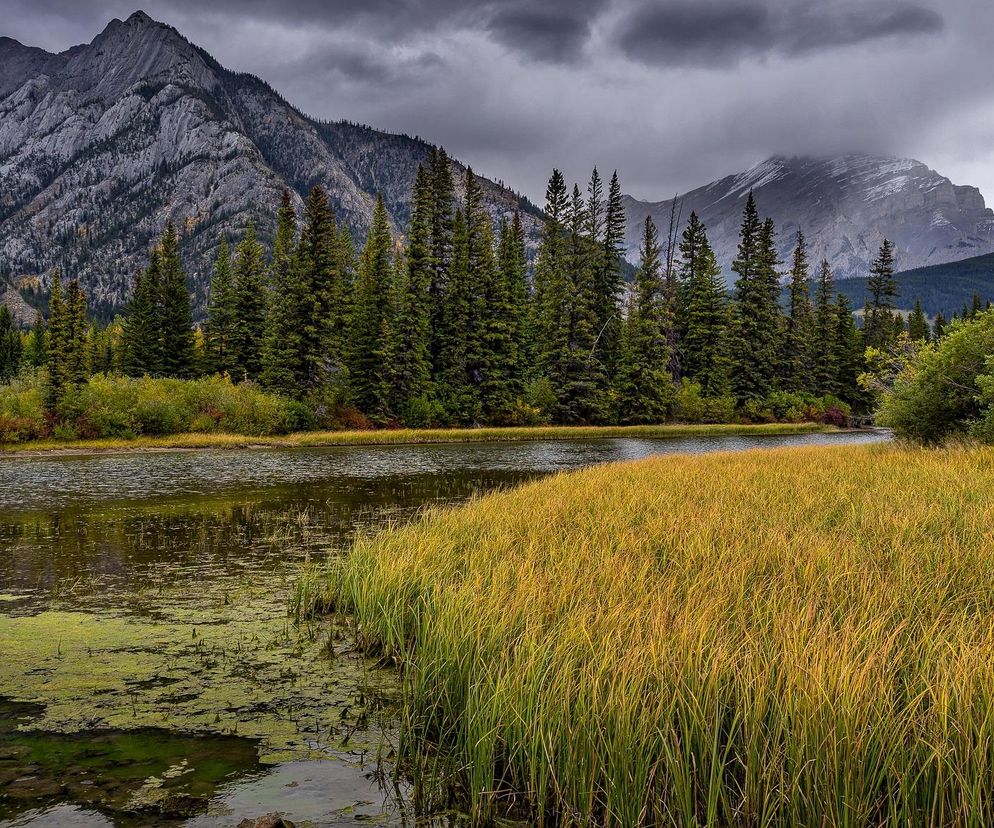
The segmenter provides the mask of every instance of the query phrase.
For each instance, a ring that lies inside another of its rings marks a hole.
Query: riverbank
[[[458,508],[431,512],[412,525],[364,539],[330,572],[316,603],[353,613],[367,649],[404,665],[408,761],[425,797],[455,793],[481,818],[507,812],[554,815],[570,824],[835,825],[860,824],[992,824],[994,813],[988,781],[994,774],[994,630],[991,626],[994,560],[988,529],[994,519],[994,450],[975,448],[930,451],[890,446],[822,447],[656,458],[559,475]]]
[[[655,426],[523,427],[504,427],[415,430],[411,429],[301,432],[285,435],[262,437],[223,433],[190,433],[122,439],[113,438],[62,441],[52,439],[0,444],[0,457],[61,456],[122,452],[178,451],[185,450],[265,448],[314,448],[318,447],[501,442],[614,438],[675,438],[750,435],[786,435],[838,431],[836,428],[813,423],[779,423],[752,425],[726,424],[668,424]]]

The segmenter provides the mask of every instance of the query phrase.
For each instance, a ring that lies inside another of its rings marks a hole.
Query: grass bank
[[[14,443],[0,443],[0,454],[77,453],[190,449],[230,449],[252,447],[294,448],[378,445],[587,439],[621,437],[663,438],[750,435],[785,435],[831,431],[835,429],[814,423],[783,423],[754,425],[688,424],[673,424],[654,426],[584,427],[559,427],[555,426],[468,428],[418,430],[410,429],[343,431],[310,431],[281,435],[257,436],[226,433],[189,433],[131,438],[104,438],[80,440],[41,439]]]
[[[994,449],[924,450],[876,447],[824,447],[658,458],[556,476],[452,510],[434,511],[412,525],[363,539],[330,576],[318,601],[353,613],[366,646],[405,665],[406,756],[427,797],[440,768],[437,748],[451,760],[448,784],[483,818],[513,807],[532,813],[534,821],[621,826],[747,826],[994,825],[994,510]]]

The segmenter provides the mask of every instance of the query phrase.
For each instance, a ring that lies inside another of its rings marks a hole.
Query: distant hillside
[[[916,298],[920,299],[927,316],[934,317],[940,310],[947,319],[954,312],[961,313],[964,304],[970,305],[975,293],[980,295],[983,302],[994,301],[994,254],[987,254],[954,262],[909,270],[896,274],[900,293],[895,304],[902,309],[912,309]],[[865,304],[867,281],[866,277],[838,281],[835,287],[849,298],[856,310]]]

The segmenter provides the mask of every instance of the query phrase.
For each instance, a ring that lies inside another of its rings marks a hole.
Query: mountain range
[[[728,176],[670,200],[648,202],[626,197],[628,258],[635,262],[645,216],[650,215],[664,236],[674,209],[684,222],[693,210],[707,226],[709,238],[730,283],[734,276],[730,270],[737,248],[739,227],[746,198],[753,191],[761,215],[773,217],[778,229],[781,258],[788,261],[799,228],[807,237],[810,261],[828,260],[837,279],[865,277],[884,237],[891,239],[896,249],[896,267],[901,270],[945,263],[994,251],[994,211],[987,207],[978,188],[958,185],[916,160],[854,155],[827,158],[773,157],[741,173]]]
[[[0,37],[0,277],[20,286],[45,278],[55,265],[84,281],[95,309],[117,306],[127,298],[135,274],[147,258],[147,249],[170,218],[183,230],[182,254],[201,306],[209,278],[211,257],[222,234],[235,235],[253,218],[263,239],[272,232],[275,210],[282,190],[289,186],[299,207],[311,186],[324,185],[339,218],[361,239],[370,221],[376,193],[382,193],[395,230],[401,231],[409,219],[409,192],[418,164],[427,160],[432,145],[420,139],[383,132],[345,121],[323,123],[303,115],[258,77],[229,71],[170,27],[138,11],[125,21],[114,20],[90,43],[55,54]],[[495,217],[523,206],[526,229],[535,234],[540,212],[514,193],[482,178],[487,207]],[[458,191],[465,167],[452,161]]]
[[[282,190],[289,187],[298,208],[311,186],[324,185],[339,218],[361,240],[368,226],[376,193],[382,193],[395,231],[402,234],[410,215],[409,192],[418,164],[427,160],[432,144],[419,138],[383,132],[347,121],[322,122],[304,115],[258,77],[230,71],[171,27],[138,11],[125,21],[114,20],[92,42],[55,54],[0,36],[0,297],[26,322],[34,313],[21,295],[42,294],[55,266],[86,284],[93,311],[107,316],[128,298],[135,275],[146,262],[148,249],[170,218],[182,229],[182,252],[198,310],[204,307],[213,253],[222,235],[237,237],[251,218],[264,241],[272,234],[275,208]],[[994,251],[994,217],[977,188],[957,185],[917,161],[850,155],[826,159],[777,157],[678,197],[676,212],[684,222],[692,209],[700,215],[730,281],[744,199],[753,190],[761,212],[777,221],[782,257],[787,260],[798,226],[808,238],[812,263],[827,257],[839,279],[863,277],[884,235],[896,243],[898,267],[904,269],[953,261]],[[532,243],[541,229],[542,215],[527,199],[491,180],[480,177],[488,210],[495,219],[520,208]],[[628,259],[636,261],[643,220],[650,214],[665,237],[674,201],[646,202],[626,196]],[[466,168],[453,159],[451,169],[458,183]]]

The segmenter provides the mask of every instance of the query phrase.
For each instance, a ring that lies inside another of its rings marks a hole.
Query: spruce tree
[[[519,343],[522,310],[518,290],[523,278],[516,237],[508,220],[502,217],[499,229],[496,262],[491,262],[484,272],[482,304],[482,369],[481,402],[484,415],[490,422],[511,423],[515,404],[523,388],[521,358]]]
[[[87,345],[89,330],[87,319],[87,298],[78,280],[74,279],[67,285],[65,293],[65,315],[66,323],[64,343],[63,364],[67,383],[74,385],[82,384],[88,378]]]
[[[778,373],[782,314],[779,307],[779,277],[773,220],[760,221],[754,198],[750,192],[744,212],[737,257],[731,268],[737,274],[732,384],[734,393],[740,402],[764,397],[774,389]]]
[[[284,190],[277,216],[276,232],[269,272],[266,316],[262,346],[260,382],[267,388],[291,397],[299,397],[303,391],[304,368],[298,324],[303,297],[300,285],[300,270],[296,247],[296,217],[289,190]]]
[[[233,341],[237,318],[237,313],[228,239],[222,237],[214,266],[214,270],[210,285],[205,332],[206,368],[209,373],[232,374],[234,369]]]
[[[820,269],[815,302],[813,342],[813,368],[814,390],[819,395],[833,394],[837,392],[838,371],[836,342],[837,334],[837,312],[834,301],[835,289],[831,269],[827,260],[823,260]]]
[[[545,212],[547,219],[543,227],[542,238],[535,266],[532,339],[535,343],[537,372],[548,378],[554,389],[562,387],[560,356],[565,352],[567,331],[566,324],[566,265],[567,251],[565,231],[567,196],[565,181],[560,171],[555,169],[547,186]]]
[[[789,311],[783,344],[782,366],[783,370],[783,388],[793,391],[815,391],[814,370],[814,338],[812,308],[810,296],[806,241],[800,228],[797,232],[790,276],[789,297]]]
[[[161,371],[166,377],[190,378],[194,372],[194,333],[190,295],[185,274],[180,261],[176,229],[170,220],[160,241],[161,256],[160,265],[160,300],[159,314],[162,348]]]
[[[945,329],[948,323],[941,311],[936,313],[933,328],[933,338],[937,340],[941,339],[945,332]]]
[[[300,256],[299,287],[302,304],[298,312],[297,326],[301,342],[301,356],[304,367],[303,385],[308,388],[316,388],[326,383],[337,371],[343,363],[343,351],[345,347],[345,326],[350,312],[348,306],[349,300],[343,283],[342,260],[342,242],[327,195],[321,186],[315,186],[311,191],[305,204],[303,224],[299,246]]]
[[[592,215],[596,208],[600,213],[600,181],[595,168],[590,184],[588,201],[587,236],[592,243],[600,247],[600,256],[595,255],[593,267],[596,320],[599,353],[607,370],[612,372],[618,360],[622,325],[619,309],[619,300],[622,293],[623,283],[621,264],[624,251],[625,216],[620,183],[617,172],[613,173],[609,186],[607,199],[603,207],[603,220]]]
[[[897,286],[894,277],[894,266],[893,247],[888,239],[884,239],[877,257],[872,264],[867,285],[869,295],[864,322],[864,336],[867,347],[885,348],[893,339],[895,327],[894,318],[894,300],[897,294]]]
[[[55,269],[52,278],[49,300],[49,314],[48,383],[46,397],[49,409],[53,409],[60,399],[68,382],[66,360],[68,323],[66,307],[64,300],[60,269]]]
[[[395,301],[397,315],[395,326],[396,345],[394,351],[393,409],[402,417],[406,416],[415,397],[428,397],[430,393],[431,361],[429,349],[431,328],[431,289],[434,272],[432,250],[433,191],[431,176],[425,168],[419,165],[412,194],[412,213],[406,259],[400,260],[403,266],[395,278],[397,297]]]
[[[162,371],[163,356],[160,307],[159,303],[160,263],[160,252],[158,247],[152,247],[149,266],[145,271],[140,272],[135,282],[131,298],[126,309],[122,332],[122,357],[121,362],[124,373],[136,377],[147,375],[158,376]]]
[[[266,295],[266,269],[264,247],[257,241],[254,225],[250,220],[243,238],[237,247],[234,266],[234,303],[236,314],[232,340],[232,357],[235,379],[258,379],[261,371],[261,352],[265,325]]]
[[[857,408],[865,407],[864,395],[858,385],[857,380],[863,368],[863,355],[865,347],[864,335],[855,324],[848,298],[843,294],[839,293],[836,300],[836,319],[835,362],[837,367],[836,392],[840,398]]]
[[[669,340],[672,317],[666,295],[658,235],[650,216],[645,221],[639,268],[636,275],[635,290],[623,330],[621,354],[618,371],[618,404],[620,420],[625,423],[658,423],[666,419],[670,412],[674,393],[670,365]]]
[[[918,341],[927,342],[930,338],[929,326],[922,307],[920,299],[916,298],[914,308],[908,319],[908,332],[909,336],[912,341]]]
[[[684,377],[700,384],[703,393],[710,398],[729,394],[731,365],[729,340],[731,319],[727,295],[719,267],[707,236],[706,228],[693,211],[679,246],[680,260],[677,266],[682,294],[685,298],[685,309],[681,345],[681,368]]]
[[[371,228],[360,259],[355,295],[355,303],[348,341],[350,389],[355,406],[375,421],[388,422],[392,415],[389,406],[392,390],[390,384],[391,298],[394,272],[391,258],[392,242],[387,214],[383,199],[380,195],[376,201]]]
[[[446,346],[444,336],[446,311],[445,304],[448,292],[454,245],[454,188],[449,159],[444,148],[433,148],[430,155],[428,171],[431,183],[431,264],[432,274],[430,286],[430,331],[429,350],[432,362],[433,376],[440,373],[446,368],[442,363],[442,352]]]
[[[0,383],[10,382],[19,372],[22,355],[22,343],[21,336],[10,310],[6,304],[0,304]]]
[[[48,356],[48,335],[43,317],[40,311],[36,311],[35,320],[27,339],[24,356],[25,361],[30,368],[37,369],[46,365]]]

